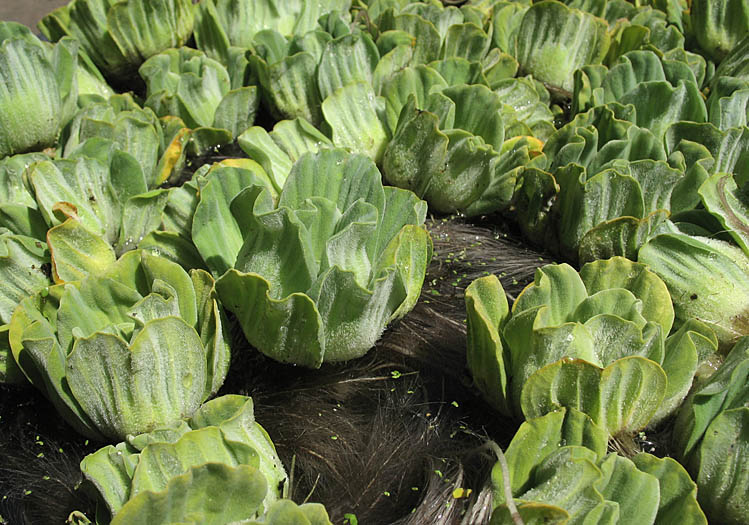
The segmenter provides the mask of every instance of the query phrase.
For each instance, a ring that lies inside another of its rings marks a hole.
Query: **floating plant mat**
[[[0,452],[0,523],[151,523],[512,523],[745,523],[749,418],[749,225],[749,5],[746,1],[696,0],[465,0],[329,0],[279,3],[272,0],[75,0],[42,18],[43,41],[22,25],[0,21],[0,196]]]
[[[478,450],[487,434],[502,442],[510,439],[516,423],[495,418],[482,400],[472,391],[464,366],[465,328],[464,290],[468,283],[487,272],[500,275],[508,290],[517,294],[532,279],[535,268],[548,261],[547,256],[527,248],[494,227],[458,218],[431,219],[426,223],[434,240],[434,254],[420,300],[411,314],[387,329],[373,351],[360,359],[314,371],[279,364],[248,347],[236,322],[231,323],[235,348],[229,374],[221,391],[253,396],[256,420],[263,422],[286,466],[295,465],[291,478],[293,499],[325,502],[331,517],[353,513],[365,522],[369,518],[401,523],[418,523],[420,519],[435,519],[433,501],[451,499],[455,490],[464,489],[466,497],[454,499],[454,506],[438,510],[445,523],[469,509],[477,501],[491,462],[488,455]],[[14,459],[0,466],[0,483],[7,498],[0,502],[1,513],[11,524],[13,519],[45,520],[53,510],[46,503],[50,493],[61,494],[56,511],[63,520],[72,509],[91,510],[94,502],[72,488],[82,480],[77,463],[98,445],[79,436],[55,416],[53,407],[30,387],[2,385],[0,450]]]

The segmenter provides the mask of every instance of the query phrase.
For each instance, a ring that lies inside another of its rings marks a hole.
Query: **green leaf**
[[[640,219],[626,216],[609,220],[599,224],[586,232],[580,240],[578,250],[578,258],[580,262],[589,262],[621,256],[632,260],[636,259],[639,249],[650,239],[662,233],[674,232],[675,228],[668,219],[669,214],[664,210],[658,210]]]
[[[538,417],[561,407],[571,407],[586,413],[598,424],[602,426],[613,436],[621,432],[632,432],[642,429],[655,414],[665,394],[667,382],[666,375],[655,362],[637,356],[618,359],[603,370],[582,360],[562,360],[538,370],[523,385],[521,400],[522,411],[526,418]]]
[[[749,510],[745,496],[749,488],[749,475],[744,467],[749,455],[749,407],[745,406],[722,412],[715,418],[705,432],[705,437],[699,449],[699,466],[696,477],[699,501],[711,521],[738,525],[744,520]]]
[[[401,111],[406,104],[410,95],[414,95],[416,107],[422,108],[426,107],[427,97],[432,93],[440,91],[448,86],[443,76],[431,67],[420,65],[415,67],[407,67],[395,73],[384,85],[381,91],[382,95],[385,100],[385,120],[392,135],[395,133]]]
[[[363,82],[353,82],[337,90],[322,102],[322,111],[325,119],[332,131],[332,141],[336,146],[346,148],[355,153],[361,153],[367,155],[376,162],[380,162],[386,146],[388,137],[386,130],[377,113],[377,104],[374,93],[369,85]]]
[[[548,305],[547,319],[550,325],[559,325],[565,322],[576,308],[578,304],[588,296],[584,283],[576,271],[570,266],[566,264],[548,265],[536,270],[533,284],[526,287],[513,304],[512,311],[513,315],[517,315],[525,311],[544,305]]]
[[[113,520],[112,525],[140,522],[156,525],[187,522],[219,525],[252,517],[261,506],[263,496],[267,489],[266,481],[259,471],[247,465],[239,465],[234,467],[219,463],[207,463],[189,468],[185,474],[171,478],[163,492],[141,492],[127,502]]]
[[[203,397],[206,369],[202,345],[194,329],[178,318],[168,317],[147,322],[130,345],[113,334],[98,333],[88,338],[78,339],[68,359],[67,376],[71,390],[80,404],[101,431],[110,438],[121,439],[130,434],[139,434],[174,422],[191,415],[199,405]]]
[[[121,205],[111,184],[109,169],[95,160],[86,158],[75,161],[67,160],[46,161],[33,165],[28,177],[33,188],[42,213],[49,226],[61,225],[68,217],[73,217],[90,232],[102,236],[104,241],[112,244],[118,239],[121,220]]]
[[[192,224],[192,239],[201,256],[214,275],[219,275],[233,266],[244,241],[244,237],[239,225],[233,215],[230,207],[233,199],[245,188],[257,186],[259,188],[270,186],[267,176],[257,163],[248,161],[237,167],[217,165],[209,171],[207,183],[200,190],[200,200],[195,209]]]
[[[63,102],[61,96],[61,88],[56,78],[54,69],[47,59],[41,46],[20,38],[12,38],[3,41],[0,47],[0,81],[4,87],[0,100],[0,113],[4,114],[0,128],[0,158],[18,153],[35,150],[39,151],[54,144],[61,128],[64,123],[62,119]]]
[[[739,189],[733,177],[725,173],[716,173],[702,184],[698,191],[706,208],[715,215],[728,232],[745,253],[749,254],[749,205],[745,192]]]
[[[508,399],[507,354],[501,340],[500,331],[510,313],[506,296],[497,276],[492,275],[474,280],[466,290],[465,297],[467,313],[467,363],[477,387],[493,406],[506,415],[512,414]]]
[[[608,436],[605,430],[593,423],[590,417],[572,408],[563,408],[537,418],[531,418],[522,423],[512,440],[505,453],[511,477],[512,493],[517,496],[530,488],[535,469],[545,458],[562,446],[583,446],[593,451],[599,459],[605,455]],[[492,470],[493,495],[495,499],[495,504],[504,501],[500,468],[498,464]]]
[[[660,497],[658,480],[653,476],[639,470],[631,460],[612,453],[598,465],[608,478],[597,484],[602,495],[606,500],[618,503],[619,517],[620,523],[654,523],[658,510]],[[610,467],[611,471],[607,472]]]
[[[379,53],[375,44],[367,33],[355,33],[341,36],[329,42],[323,52],[318,66],[317,79],[321,99],[325,100],[339,89],[351,83],[358,82],[372,84],[374,70],[380,58]]]
[[[569,8],[558,2],[543,2],[532,5],[524,14],[517,32],[517,50],[515,55],[523,70],[540,80],[567,91],[572,91],[573,72],[584,65],[600,63],[606,54],[609,46],[609,38],[606,22],[585,12]]]
[[[301,52],[285,58],[279,62],[268,64],[261,58],[253,55],[249,58],[251,66],[256,73],[263,89],[263,95],[271,109],[281,117],[290,119],[303,118],[315,125],[319,125],[322,120],[322,116],[320,107],[321,99],[315,80],[318,61],[311,53]]]
[[[519,495],[518,499],[522,502],[538,502],[563,508],[570,514],[571,520],[580,520],[605,501],[593,485],[602,475],[600,469],[595,465],[596,457],[594,452],[584,447],[576,446],[566,446],[557,449],[544,459],[538,466],[535,472],[533,488]]]
[[[321,321],[313,301],[304,294],[295,293],[282,300],[274,299],[270,293],[270,283],[258,275],[252,274],[244,274],[232,269],[217,280],[217,290],[224,306],[237,316],[246,338],[255,346],[278,361],[294,363],[314,368],[318,367],[322,364],[324,352]]]
[[[267,512],[260,520],[250,522],[249,525],[331,525],[332,523],[323,505],[316,503],[305,503],[299,506],[291,500],[283,499],[274,503]]]
[[[116,64],[121,70],[114,73],[123,73],[126,68],[137,66],[146,59],[168,48],[177,48],[185,44],[193,30],[194,7],[189,0],[138,0],[123,4],[113,4],[106,13],[107,27],[122,56],[124,64]],[[88,41],[89,47],[97,43]],[[75,14],[71,13],[71,19]]]
[[[217,128],[229,130],[235,139],[245,131],[252,126],[259,104],[259,98],[258,91],[256,86],[247,86],[234,89],[226,93],[218,105],[214,114],[213,126]]]
[[[675,411],[681,404],[692,385],[694,377],[700,364],[711,358],[718,348],[718,341],[712,330],[706,325],[696,320],[692,319],[685,323],[672,335],[666,340],[664,360],[661,365],[668,378],[668,384],[666,394],[659,410],[655,417],[656,422]]]
[[[130,497],[130,483],[138,458],[137,450],[123,441],[115,446],[108,445],[83,458],[80,465],[81,471],[87,480],[92,483],[112,515],[117,513]]]
[[[693,317],[714,329],[722,345],[736,340],[741,335],[747,333],[747,313],[749,309],[749,300],[739,283],[745,282],[749,273],[749,261],[741,250],[723,241],[679,234],[662,234],[652,239],[640,249],[638,261],[648,265],[666,283],[673,300],[676,317],[681,323]]]
[[[28,296],[33,294],[50,284],[49,265],[50,261],[47,249],[40,241],[23,236],[19,236],[8,233],[0,233],[0,325],[4,325],[10,322],[13,311],[21,300]]]
[[[558,236],[563,247],[567,253],[573,254],[577,252],[581,241],[586,233],[596,226],[609,220],[625,216],[643,218],[644,206],[641,188],[636,180],[612,170],[606,170],[589,177],[579,166],[572,165],[557,171],[556,176],[560,189],[558,200],[559,210]]]
[[[77,220],[73,216],[64,222],[50,229],[47,235],[47,241],[49,246],[52,265],[53,278],[56,283],[60,283],[79,280],[87,276],[98,274],[115,261],[116,257],[111,245],[99,236],[91,232]]]
[[[708,426],[723,412],[740,407],[746,403],[747,395],[745,386],[749,371],[749,340],[745,336],[734,346],[719,369],[693,391],[684,403],[675,422],[674,445],[680,457],[686,460],[691,458],[698,453],[700,442],[706,434]]]
[[[119,242],[117,248],[120,252],[135,247],[146,235],[157,230],[161,227],[163,214],[169,198],[169,192],[165,190],[156,190],[131,197],[124,204],[122,211],[122,224]]]
[[[670,457],[658,458],[646,453],[640,453],[631,458],[637,469],[658,479],[660,496],[655,523],[683,523],[687,525],[707,525],[707,521],[697,501],[697,487],[683,467],[676,461]]]
[[[680,82],[675,88],[664,82],[649,82],[640,84],[634,89],[622,97],[619,101],[623,104],[633,104],[637,111],[637,117],[635,123],[639,126],[650,130],[658,138],[662,138],[670,125],[679,121],[691,121],[699,123],[707,122],[707,111],[701,95],[695,83],[691,82]]]
[[[719,61],[723,59],[746,34],[749,26],[749,6],[744,0],[729,0],[724,2],[713,0],[695,0],[690,10],[690,22],[698,43],[714,60]]]
[[[619,257],[615,257],[605,261],[597,261],[584,265],[580,271],[580,276],[586,288],[588,294],[592,295],[604,290],[622,288],[631,292],[642,304],[641,314],[646,319],[657,323],[661,326],[663,334],[669,334],[673,323],[674,314],[670,296],[665,283],[652,271],[644,265]]]
[[[394,266],[398,274],[398,278],[406,292],[406,296],[395,311],[391,315],[388,321],[392,321],[401,318],[413,309],[419,299],[427,268],[432,257],[432,242],[430,236],[424,228],[411,223],[404,225],[386,247],[377,264],[387,272],[385,268]],[[418,218],[412,222],[419,223]]]

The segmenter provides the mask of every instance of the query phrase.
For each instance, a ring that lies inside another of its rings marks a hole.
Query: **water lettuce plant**
[[[182,47],[178,49],[170,49],[151,57],[140,66],[139,71],[147,86],[147,98],[144,106],[151,107],[158,117],[172,116],[180,118],[192,130],[193,139],[200,134],[216,135],[213,141],[230,142],[253,124],[259,100],[256,86],[244,86],[232,89],[229,74],[224,66],[198,50]]]
[[[97,523],[147,523],[156,525],[183,522],[222,524],[262,516],[287,492],[288,478],[271,439],[254,417],[252,398],[238,395],[227,395],[206,402],[189,417],[146,433],[128,435],[126,441],[104,447],[81,460],[81,468],[86,480],[95,490],[101,507],[97,513]]]
[[[157,117],[151,109],[141,107],[130,94],[118,94],[103,100],[91,103],[77,112],[63,135],[59,155],[65,158],[87,157],[96,158],[106,165],[112,165],[118,169],[133,172],[127,177],[133,179],[133,185],[153,189],[165,182],[179,176],[185,160],[189,131],[181,118],[174,116]]]
[[[686,164],[687,158],[692,165],[688,169],[698,174],[699,185],[696,193],[702,208],[695,213],[675,218],[679,230],[654,237],[639,250],[638,260],[648,264],[668,285],[680,321],[695,317],[712,326],[724,347],[730,347],[740,336],[748,334],[746,284],[749,268],[749,247],[747,235],[749,216],[745,193],[747,178],[745,162],[749,132],[748,128],[731,128],[722,132],[711,124],[682,123],[674,127],[668,137]],[[709,285],[696,276],[711,274]]]
[[[749,511],[749,505],[745,498],[749,481],[745,466],[749,453],[749,344],[749,338],[743,336],[735,345],[719,368],[706,380],[698,384],[682,406],[676,419],[673,436],[677,453],[697,482],[699,501],[712,521],[729,524],[738,524],[744,521]]]
[[[192,35],[195,7],[191,0],[128,0],[124,1],[102,0],[74,0],[46,15],[39,24],[40,31],[51,41],[55,42],[66,36],[76,37],[88,55],[105,75],[121,81],[133,74],[141,63],[151,56],[169,48],[183,46]]]
[[[222,210],[202,215],[197,209],[193,222],[193,239],[204,259],[230,268],[217,280],[217,289],[225,307],[236,315],[249,342],[262,352],[280,361],[318,367],[324,362],[344,361],[364,354],[374,345],[387,323],[404,315],[416,304],[431,254],[431,241],[423,226],[427,205],[408,190],[382,186],[381,176],[371,159],[336,149],[324,149],[316,153],[305,153],[294,163],[276,202],[272,190],[253,175],[235,185],[216,183],[216,194],[203,193],[207,209]],[[237,252],[215,242],[222,237],[221,231],[239,225],[243,240]],[[234,218],[224,222],[219,217]]]
[[[470,216],[505,209],[509,204],[515,188],[517,169],[529,163],[532,157],[540,148],[532,138],[522,137],[505,140],[501,98],[487,87],[479,85],[457,85],[434,92],[424,88],[420,101],[411,93],[400,111],[394,134],[384,153],[383,170],[388,181],[398,186],[410,189],[427,200],[434,210],[442,212],[462,212]]]
[[[671,458],[661,458],[642,452],[631,458],[626,458],[615,453],[606,453],[606,432],[585,415],[572,407],[530,419],[521,425],[504,454],[506,471],[499,461],[492,471],[493,514],[490,523],[496,525],[517,523],[512,514],[517,513],[525,523],[564,523],[577,522],[658,524],[677,520],[684,523],[706,525],[707,521],[696,499],[697,488],[683,467]],[[507,493],[513,497],[512,511],[508,506]]]
[[[177,263],[138,250],[128,252],[111,265],[81,281],[47,287],[20,302],[11,319],[9,338],[14,358],[27,378],[48,397],[58,411],[76,430],[92,438],[121,440],[126,436],[150,431],[188,417],[221,386],[228,369],[229,355],[222,311],[218,305],[213,278],[203,270],[184,271]]]
[[[687,394],[699,364],[717,349],[717,340],[709,327],[697,321],[688,322],[668,338],[674,319],[674,311],[666,285],[644,265],[617,257],[586,264],[577,272],[567,264],[545,266],[537,270],[535,280],[517,298],[510,311],[500,283],[493,275],[472,282],[466,293],[468,320],[468,364],[478,388],[493,405],[505,414],[521,414],[527,418],[540,416],[563,406],[581,410],[611,435],[634,432],[643,428],[652,420],[660,420],[675,410]]]
[[[77,106],[78,92],[76,71],[78,66],[78,44],[74,39],[66,38],[54,46],[43,43],[24,26],[11,22],[0,22],[0,84],[4,87],[0,92],[0,113],[4,116],[0,120],[0,158],[30,151],[39,151],[55,145],[62,128],[70,119]]]
[[[562,3],[554,0],[535,3],[525,11],[516,33],[515,56],[522,70],[531,74],[539,80],[571,93],[573,86],[573,72],[584,65],[600,63],[607,54],[610,38],[606,21],[581,10],[568,7]]]
[[[263,0],[259,1],[247,0],[232,1],[224,0],[207,0],[200,3],[196,14],[195,35],[197,46],[211,56],[218,59],[227,56],[231,47],[243,49],[251,49],[257,33],[270,30],[284,36],[302,35],[317,28],[319,19],[332,11],[347,15],[351,4],[350,0],[327,0],[313,3],[297,1],[287,2],[278,2],[274,0]]]

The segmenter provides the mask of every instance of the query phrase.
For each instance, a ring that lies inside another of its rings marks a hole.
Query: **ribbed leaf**
[[[111,245],[99,236],[91,232],[76,219],[72,217],[64,222],[50,229],[47,234],[47,242],[49,246],[52,265],[52,275],[55,282],[60,283],[79,280],[87,276],[100,273],[115,261],[116,257]]]
[[[504,349],[500,336],[500,331],[509,314],[509,308],[504,291],[497,277],[492,275],[475,280],[467,287],[465,296],[467,313],[467,363],[475,383],[484,396],[502,413],[509,415],[511,411],[508,400],[507,353]]]
[[[265,187],[268,183],[264,171],[255,163],[250,161],[241,167],[219,166],[209,172],[208,181],[200,191],[200,200],[195,210],[192,225],[192,240],[214,275],[219,275],[233,266],[244,240],[244,233],[233,216],[230,206],[233,199],[244,189],[252,186]],[[252,210],[246,210],[248,214]]]
[[[640,357],[627,357],[616,361],[602,370],[595,366],[580,360],[559,361],[542,369],[530,376],[523,386],[521,404],[525,418],[538,417],[563,406],[577,409],[587,414],[598,424],[604,427],[612,436],[622,432],[632,432],[643,428],[654,415],[664,397],[667,381],[666,376],[657,363]]]
[[[99,429],[110,438],[121,439],[130,434],[137,434],[170,424],[191,415],[202,401],[205,384],[206,366],[202,345],[196,331],[181,319],[168,317],[147,322],[129,346],[120,338],[110,334],[98,333],[89,338],[78,339],[68,359],[67,376],[72,393]]]
[[[667,382],[666,375],[657,363],[640,357],[627,357],[617,361],[602,371],[601,378],[601,408],[604,412],[604,417],[601,422],[607,429],[612,436],[622,432],[632,432],[642,429],[655,414],[665,395]]]
[[[673,323],[674,315],[670,297],[667,287],[659,277],[644,265],[620,257],[616,257],[605,261],[597,261],[584,265],[580,271],[580,277],[585,285],[587,293],[591,295],[606,289],[622,288],[628,290],[642,302],[641,314],[645,319],[658,323],[661,327],[664,335],[669,333]]]
[[[612,453],[598,465],[604,473],[605,479],[598,483],[597,486],[605,500],[615,502],[618,506],[620,523],[654,523],[659,505],[659,484],[656,478],[639,470],[631,460]]]
[[[519,428],[505,453],[511,477],[512,493],[518,495],[530,488],[534,470],[547,456],[554,452],[561,446],[583,446],[593,451],[598,458],[602,458],[605,453],[608,436],[604,429],[593,423],[590,417],[572,408],[563,408],[540,417],[527,420]],[[492,471],[493,493],[498,502],[504,501],[500,467],[496,464]]]
[[[45,56],[42,47],[19,38],[5,40],[0,47],[0,83],[4,86],[0,98],[0,112],[4,116],[0,125],[0,158],[18,153],[43,149],[54,144],[63,122],[62,117],[63,103],[55,72]]]
[[[0,236],[0,325],[4,325],[10,322],[13,311],[21,300],[28,296],[33,294],[50,284],[50,265],[49,254],[45,246],[41,242],[31,238],[3,233]]]
[[[704,182],[698,191],[706,208],[719,219],[721,223],[745,253],[749,254],[749,205],[745,192],[740,190],[731,175],[724,173],[717,173]]]
[[[214,115],[213,126],[215,127],[229,130],[235,138],[251,127],[254,122],[259,102],[259,95],[256,86],[248,86],[228,91],[217,107]]]
[[[230,270],[217,281],[217,290],[224,306],[237,316],[246,338],[255,346],[278,361],[294,363],[315,368],[322,364],[324,352],[321,321],[314,304],[306,295],[298,293],[279,301],[271,298],[269,282],[255,274],[243,274],[234,270]]]
[[[532,5],[525,13],[517,33],[517,58],[523,69],[538,79],[568,91],[572,91],[573,72],[583,65],[601,63],[609,47],[609,39],[606,22],[582,11],[571,9],[558,2],[544,2]]]
[[[747,33],[749,26],[749,4],[744,0],[694,0],[690,10],[690,19],[692,28],[699,44],[714,60],[719,61],[724,58]]]
[[[380,162],[386,146],[388,137],[385,128],[378,115],[375,95],[370,86],[362,82],[354,82],[337,90],[323,101],[322,111],[326,121],[332,131],[332,141],[336,146],[346,148],[355,153],[361,153],[367,155],[376,162]]]
[[[704,439],[699,450],[699,467],[696,479],[698,487],[698,499],[712,522],[721,522],[730,525],[739,525],[746,518],[749,506],[745,496],[749,488],[749,474],[744,467],[749,456],[749,407],[744,406],[723,412],[717,416],[706,430]]]
[[[208,525],[219,525],[244,519],[253,516],[261,505],[263,496],[267,489],[267,482],[258,470],[246,465],[231,466],[219,463],[207,463],[189,468],[185,474],[172,478],[162,492],[141,492],[129,501],[113,519],[112,524],[145,523],[156,525],[189,522],[197,522]]]
[[[745,292],[745,283],[749,274],[749,260],[741,250],[723,241],[679,234],[663,234],[652,239],[640,249],[638,260],[648,265],[667,285],[673,300],[676,317],[682,322],[694,317],[712,327],[722,344],[730,343],[748,332],[749,297]]]
[[[640,453],[631,458],[638,470],[649,474],[658,480],[660,497],[655,523],[660,524],[671,524],[682,523],[686,525],[707,525],[707,521],[696,499],[697,487],[684,468],[676,461],[670,457],[658,458],[646,453]]]
[[[339,89],[351,83],[356,82],[372,83],[374,70],[380,57],[377,48],[368,33],[358,33],[343,36],[329,42],[323,52],[318,66],[317,81],[322,101]]]
[[[108,28],[127,64],[136,67],[146,59],[168,48],[178,48],[186,43],[193,30],[194,6],[190,0],[133,0],[126,3],[116,3],[109,8],[106,17]]]
[[[300,52],[275,63],[268,64],[257,56],[250,57],[250,64],[256,72],[263,88],[264,97],[270,101],[271,108],[283,118],[293,119],[300,117],[305,119],[313,124],[319,124],[322,119],[320,106],[321,98],[315,80],[318,61],[310,53]]]
[[[587,297],[588,293],[583,282],[577,272],[570,266],[566,264],[559,265],[549,265],[536,270],[533,284],[525,288],[515,301],[512,308],[513,315],[517,315],[527,310],[543,305],[549,305],[549,322],[558,325],[564,323],[580,302]]]
[[[112,515],[118,512],[130,497],[130,487],[132,475],[138,459],[137,450],[123,441],[115,446],[109,445],[83,458],[80,465],[81,470],[86,479],[93,484]]]
[[[94,159],[80,159],[76,161],[66,160],[47,161],[35,164],[28,175],[44,218],[50,226],[60,225],[68,217],[72,217],[89,231],[100,236],[111,245],[118,239],[121,220],[121,205],[109,180],[109,169]],[[56,214],[57,209],[62,212],[62,217]]]

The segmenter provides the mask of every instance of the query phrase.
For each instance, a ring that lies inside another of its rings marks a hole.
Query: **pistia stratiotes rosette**
[[[643,118],[643,126],[636,124],[643,115],[635,105],[611,102],[579,114],[570,122],[555,132],[545,144],[543,154],[519,174],[513,203],[518,221],[526,236],[534,242],[552,247],[571,260],[587,261],[619,255],[635,259],[640,248],[647,240],[660,233],[673,232],[677,229],[669,218],[677,214],[692,211],[701,201],[695,189],[709,176],[704,165],[713,160],[705,148],[688,148],[672,137],[684,123],[674,121],[668,112],[649,111]],[[695,90],[699,110],[691,118],[704,120],[705,111],[704,104]],[[628,54],[629,59],[643,54]],[[663,135],[656,136],[650,128]]]
[[[432,92],[425,78],[437,79],[436,86],[445,81],[433,70],[422,68],[420,77],[424,85],[420,95],[410,94],[400,111],[393,137],[385,150],[383,161],[383,170],[388,182],[409,189],[426,199],[434,210],[447,213],[459,211],[470,216],[504,209],[509,205],[515,186],[518,169],[530,163],[542,147],[538,140],[531,137],[515,137],[505,141],[504,124],[502,118],[502,101],[498,95],[483,85],[457,85]]]
[[[28,379],[50,399],[64,418],[81,433],[92,438],[122,440],[126,435],[143,433],[190,416],[205,400],[219,389],[228,370],[229,352],[221,310],[217,302],[213,278],[204,270],[193,270],[188,274],[181,266],[166,259],[140,251],[130,251],[104,270],[81,281],[48,287],[21,302],[12,317],[9,337],[13,356]]]
[[[680,409],[674,428],[673,439],[677,454],[693,475],[699,489],[699,500],[713,523],[737,524],[745,523],[749,510],[749,502],[746,497],[749,487],[749,473],[745,467],[749,458],[749,337],[740,338],[722,364],[712,376],[697,385]]]
[[[674,318],[673,306],[665,284],[644,265],[619,257],[585,264],[579,274],[567,264],[545,266],[537,270],[535,281],[522,292],[510,311],[501,285],[495,276],[487,276],[474,281],[467,289],[466,300],[468,315],[468,364],[477,385],[487,399],[504,414],[516,413],[527,418],[540,416],[561,406],[577,408],[587,414],[611,435],[631,433],[672,413],[685,397],[700,363],[717,349],[717,340],[708,326],[691,320],[669,337]]]
[[[146,433],[127,436],[126,441],[100,449],[82,459],[81,468],[87,482],[95,488],[101,507],[97,513],[97,524],[120,524],[143,523],[163,525],[179,522],[222,524],[261,517],[288,492],[288,478],[271,439],[254,417],[252,398],[238,395],[227,395],[206,402],[189,418]]]
[[[343,361],[363,355],[371,348],[389,322],[406,314],[416,304],[431,255],[431,239],[423,226],[427,205],[408,190],[382,186],[380,173],[369,158],[334,148],[303,155],[293,165],[276,203],[271,185],[258,183],[258,176],[250,177],[243,183],[223,184],[223,191],[201,196],[201,206],[216,209],[216,213],[196,213],[193,222],[193,239],[204,259],[215,268],[230,267],[217,281],[217,289],[224,306],[236,315],[249,342],[265,354],[280,361],[318,368],[323,362]],[[227,226],[241,232],[243,240],[237,252],[215,245]]]
[[[138,70],[147,85],[147,98],[145,105],[153,109],[159,117],[171,116],[181,118],[192,130],[192,141],[198,143],[196,148],[199,152],[206,149],[205,143],[214,145],[229,143],[253,124],[259,100],[256,86],[241,86],[231,90],[232,81],[226,68],[220,63],[206,56],[203,52],[189,48],[184,47],[177,49],[170,49],[151,57]]]
[[[494,525],[511,525],[515,523],[505,494],[510,493],[518,513],[526,523],[550,523],[663,524],[677,522],[692,525],[707,525],[707,521],[696,499],[697,488],[683,467],[672,458],[660,458],[641,452],[628,459],[613,452],[606,454],[607,432],[575,408],[562,409],[531,419],[521,425],[504,454],[508,477],[504,476],[501,463],[497,463],[492,472],[493,513],[490,523]]]
[[[606,21],[583,11],[569,7],[555,0],[548,0],[535,3],[525,11],[516,33],[514,55],[523,71],[532,75],[539,80],[557,88],[571,92],[573,87],[573,72],[584,65],[600,63],[606,55],[611,41]]]
[[[196,16],[195,37],[198,47],[214,58],[221,59],[228,56],[230,47],[248,49],[252,47],[255,35],[260,31],[271,30],[283,36],[302,35],[317,28],[319,19],[334,10],[347,15],[351,2],[347,0],[323,0],[318,2],[265,0],[205,0],[200,2]]]
[[[638,254],[638,260],[650,266],[666,283],[673,298],[677,318],[681,323],[693,317],[711,326],[724,347],[728,348],[749,331],[749,207],[746,190],[749,180],[746,161],[749,144],[749,128],[732,128],[722,131],[711,124],[679,123],[671,128],[666,137],[672,148],[698,177],[699,185],[695,195],[704,208],[673,219],[680,230],[655,236],[641,247]]]
[[[76,37],[87,54],[106,76],[119,80],[127,80],[147,58],[167,49],[184,45],[192,34],[194,19],[194,6],[192,0],[73,0],[68,4],[53,11],[44,17],[39,24],[40,31],[51,41],[55,42],[66,36]]]
[[[0,158],[30,151],[39,151],[55,145],[61,130],[70,119],[76,107],[78,92],[77,80],[78,56],[78,43],[70,38],[64,39],[54,46],[42,42],[25,27],[17,23],[0,21],[0,115]]]

